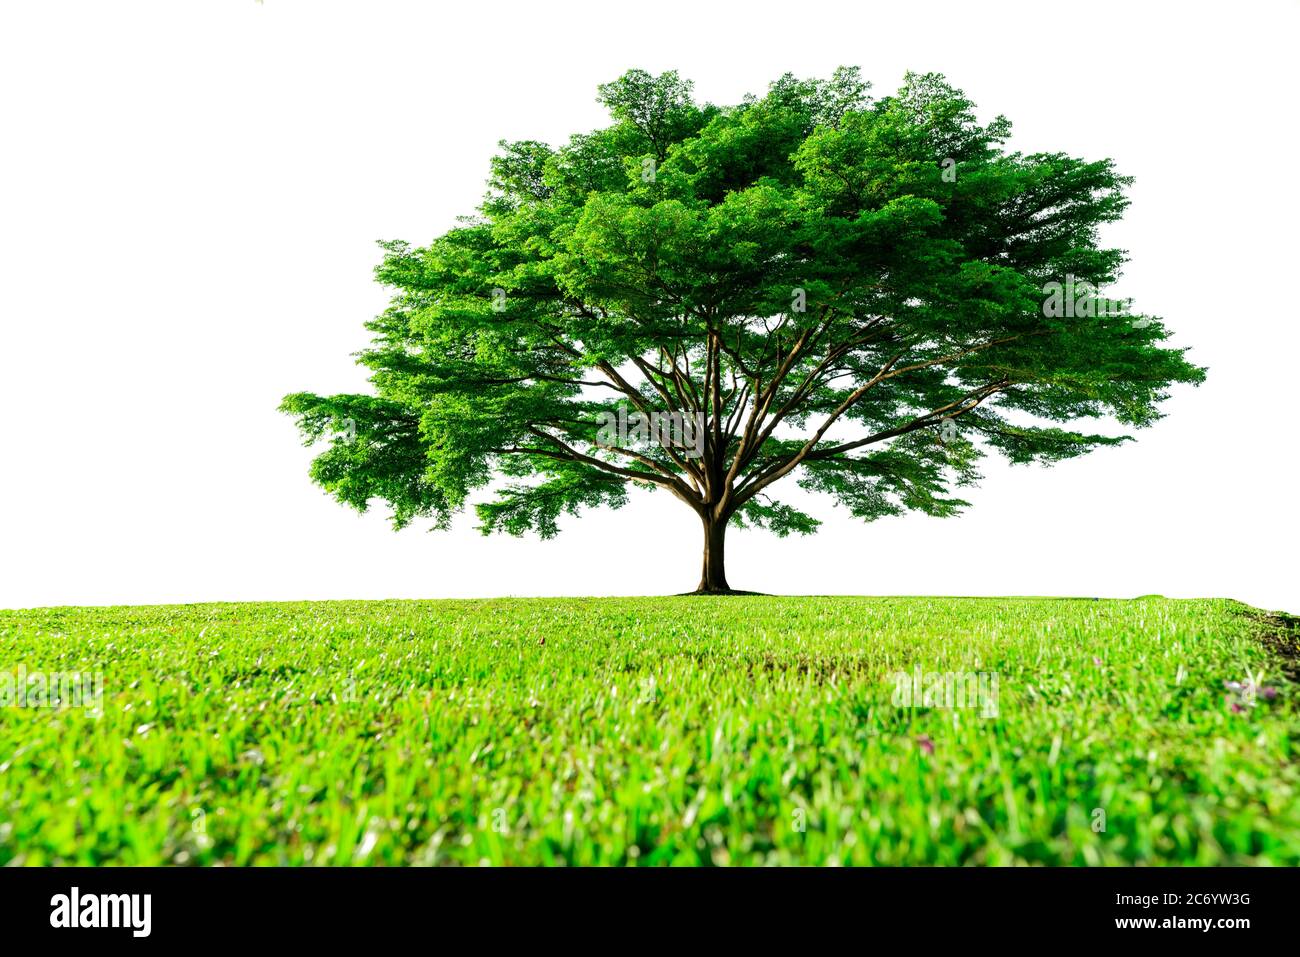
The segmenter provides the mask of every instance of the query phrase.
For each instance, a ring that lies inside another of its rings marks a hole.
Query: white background
[[[1163,317],[1211,374],[1202,388],[1179,388],[1160,423],[1129,444],[1047,470],[990,461],[966,515],[945,521],[912,516],[863,525],[823,501],[824,532],[804,540],[733,531],[727,545],[732,586],[781,593],[1227,596],[1299,612],[1297,479],[1295,230],[1300,193],[1296,3],[869,4],[849,3],[431,3],[175,0],[163,3],[4,3],[0,31],[0,607],[252,599],[671,593],[695,586],[700,545],[697,519],[667,493],[637,495],[627,509],[567,520],[558,540],[482,538],[468,513],[451,533],[392,532],[382,506],[363,517],[335,503],[306,478],[311,455],[276,405],[288,391],[363,391],[366,380],[349,356],[368,342],[362,323],[387,303],[372,277],[380,237],[425,243],[477,205],[498,138],[553,141],[606,122],[594,88],[633,67],[680,70],[704,100],[732,104],[785,72],[826,77],[837,64],[859,64],[879,95],[897,88],[906,69],[942,71],[978,103],[984,119],[1005,112],[1015,125],[1014,147],[1111,158],[1137,179],[1128,216],[1104,237],[1133,257],[1118,294]]]

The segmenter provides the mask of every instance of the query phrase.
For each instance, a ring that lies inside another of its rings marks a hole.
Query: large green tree
[[[387,241],[377,278],[395,291],[390,307],[367,325],[376,338],[359,360],[371,369],[375,395],[290,394],[283,402],[310,441],[330,442],[312,464],[312,478],[342,501],[363,510],[376,498],[390,503],[397,527],[426,516],[443,528],[473,494],[483,531],[556,533],[558,516],[592,505],[623,506],[630,483],[669,491],[699,515],[704,543],[699,592],[727,592],[723,542],[730,523],[764,526],[779,535],[815,532],[818,520],[771,495],[782,478],[828,495],[864,521],[912,510],[945,517],[966,504],[952,492],[976,479],[976,461],[992,450],[1017,463],[1054,463],[1127,438],[1068,429],[1073,420],[1110,418],[1134,429],[1150,425],[1172,382],[1201,382],[1203,372],[1169,347],[1164,323],[1100,298],[1126,257],[1099,244],[1098,227],[1121,216],[1127,182],[1108,161],[1005,151],[1008,121],[977,122],[972,103],[937,74],[909,75],[896,95],[873,99],[856,69],[841,69],[829,80],[778,79],[764,96],[723,108],[694,102],[689,81],[635,71],[599,88],[613,124],[554,147],[535,141],[503,142],[479,213],[422,248]]]

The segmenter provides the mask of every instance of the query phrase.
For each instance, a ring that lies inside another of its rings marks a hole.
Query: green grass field
[[[103,672],[102,715],[87,707],[0,707],[0,864],[1018,864],[1300,864],[1300,716],[1284,650],[1296,637],[1282,622],[1230,601],[755,597],[232,604],[0,612],[0,672]],[[900,707],[893,674],[917,670],[997,675],[997,707]],[[1231,680],[1262,688],[1252,700],[1224,689]]]

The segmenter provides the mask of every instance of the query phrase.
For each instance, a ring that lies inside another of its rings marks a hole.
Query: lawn
[[[1019,864],[1300,864],[1300,722],[1293,662],[1295,629],[1244,605],[1225,600],[757,597],[280,603],[0,611],[0,673],[102,675],[102,695],[94,702],[0,707],[0,864]],[[924,678],[949,672],[969,677],[965,699],[900,698],[898,672]]]

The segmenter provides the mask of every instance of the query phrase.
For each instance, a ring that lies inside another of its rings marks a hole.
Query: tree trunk
[[[699,585],[696,590],[696,594],[715,594],[732,592],[726,581],[724,566],[724,544],[729,516],[721,519],[704,518],[704,545],[702,575]]]

